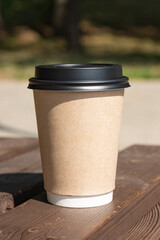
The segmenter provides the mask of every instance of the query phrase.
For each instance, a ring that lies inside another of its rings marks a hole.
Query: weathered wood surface
[[[38,200],[30,200],[12,210],[0,217],[0,239],[13,239],[31,240],[38,239],[44,240],[59,239],[71,240],[94,239],[107,239],[114,240],[119,238],[129,231],[130,228],[152,208],[160,201],[160,175],[160,147],[138,146],[134,146],[121,152],[119,156],[116,189],[114,193],[114,198],[113,202],[105,206],[87,209],[70,209],[54,206],[47,203],[43,193]],[[142,239],[144,238],[136,238],[136,240]]]
[[[0,138],[0,162],[4,161],[11,158],[12,157],[17,156],[26,152],[33,149],[38,147],[38,140],[33,138]]]
[[[5,213],[9,210],[13,209],[14,205],[14,200],[12,194],[3,192],[0,192],[0,214],[3,213]]]
[[[3,202],[0,200],[0,209],[3,209],[4,213],[4,206],[7,207],[11,200],[7,203],[8,199],[5,194],[10,193],[13,197],[14,200],[13,205],[17,205],[40,193],[43,189],[43,181],[39,150],[38,145],[38,141],[34,139],[6,139],[0,139],[0,158],[4,157],[7,159],[0,162],[0,188],[1,198],[3,198]],[[20,148],[22,142],[22,150]],[[4,203],[5,199],[6,199],[6,203]]]
[[[160,238],[160,204],[159,202],[156,206],[149,211],[148,211],[146,215],[141,218],[129,231],[119,238],[116,240],[140,240],[138,239],[144,240],[142,239],[149,240],[159,240]]]

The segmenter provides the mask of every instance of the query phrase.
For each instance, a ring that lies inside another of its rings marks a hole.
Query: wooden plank
[[[43,181],[41,165],[40,158],[39,148],[37,148],[30,151],[15,157],[9,159],[0,163],[0,192],[8,193],[12,194],[14,200],[13,205],[17,205],[27,200],[43,191]]]
[[[116,189],[114,193],[114,198],[113,202],[105,206],[87,209],[70,209],[54,206],[47,203],[45,199],[42,203],[43,198],[42,196],[37,200],[30,200],[7,213],[2,218],[0,215],[0,239],[20,239],[24,240],[29,239],[44,239],[48,240],[53,239],[77,240],[88,239],[111,239],[117,239],[130,229],[140,218],[160,200],[160,186],[159,182],[160,178],[159,174],[160,166],[160,147],[138,146],[134,146],[121,152],[119,156]]]
[[[146,215],[141,218],[129,231],[119,238],[116,240],[129,240],[138,239],[159,240],[160,238],[160,204],[159,202],[156,206],[149,211],[148,211]]]
[[[38,140],[33,138],[0,138],[0,162],[4,161],[11,158],[12,157],[17,156],[33,149],[38,147]]]

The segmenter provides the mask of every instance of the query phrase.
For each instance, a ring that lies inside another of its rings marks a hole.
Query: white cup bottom
[[[87,208],[101,206],[105,205],[111,202],[113,198],[113,191],[102,195],[92,196],[77,197],[73,196],[69,196],[59,195],[48,192],[47,193],[47,199],[49,203],[59,206],[71,208]]]

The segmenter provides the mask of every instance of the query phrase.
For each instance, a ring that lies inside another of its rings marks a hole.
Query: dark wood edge
[[[0,214],[2,213],[6,213],[9,209],[10,210],[14,208],[14,200],[12,194],[4,192],[0,192]]]

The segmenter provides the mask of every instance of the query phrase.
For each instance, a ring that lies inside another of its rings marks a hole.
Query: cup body
[[[37,120],[40,147],[44,180],[44,184],[46,191],[55,194],[73,196],[92,196],[104,194],[111,192],[115,187],[115,182],[118,148],[121,116],[123,101],[124,89],[99,92],[64,92],[44,91],[34,90],[34,96]]]

